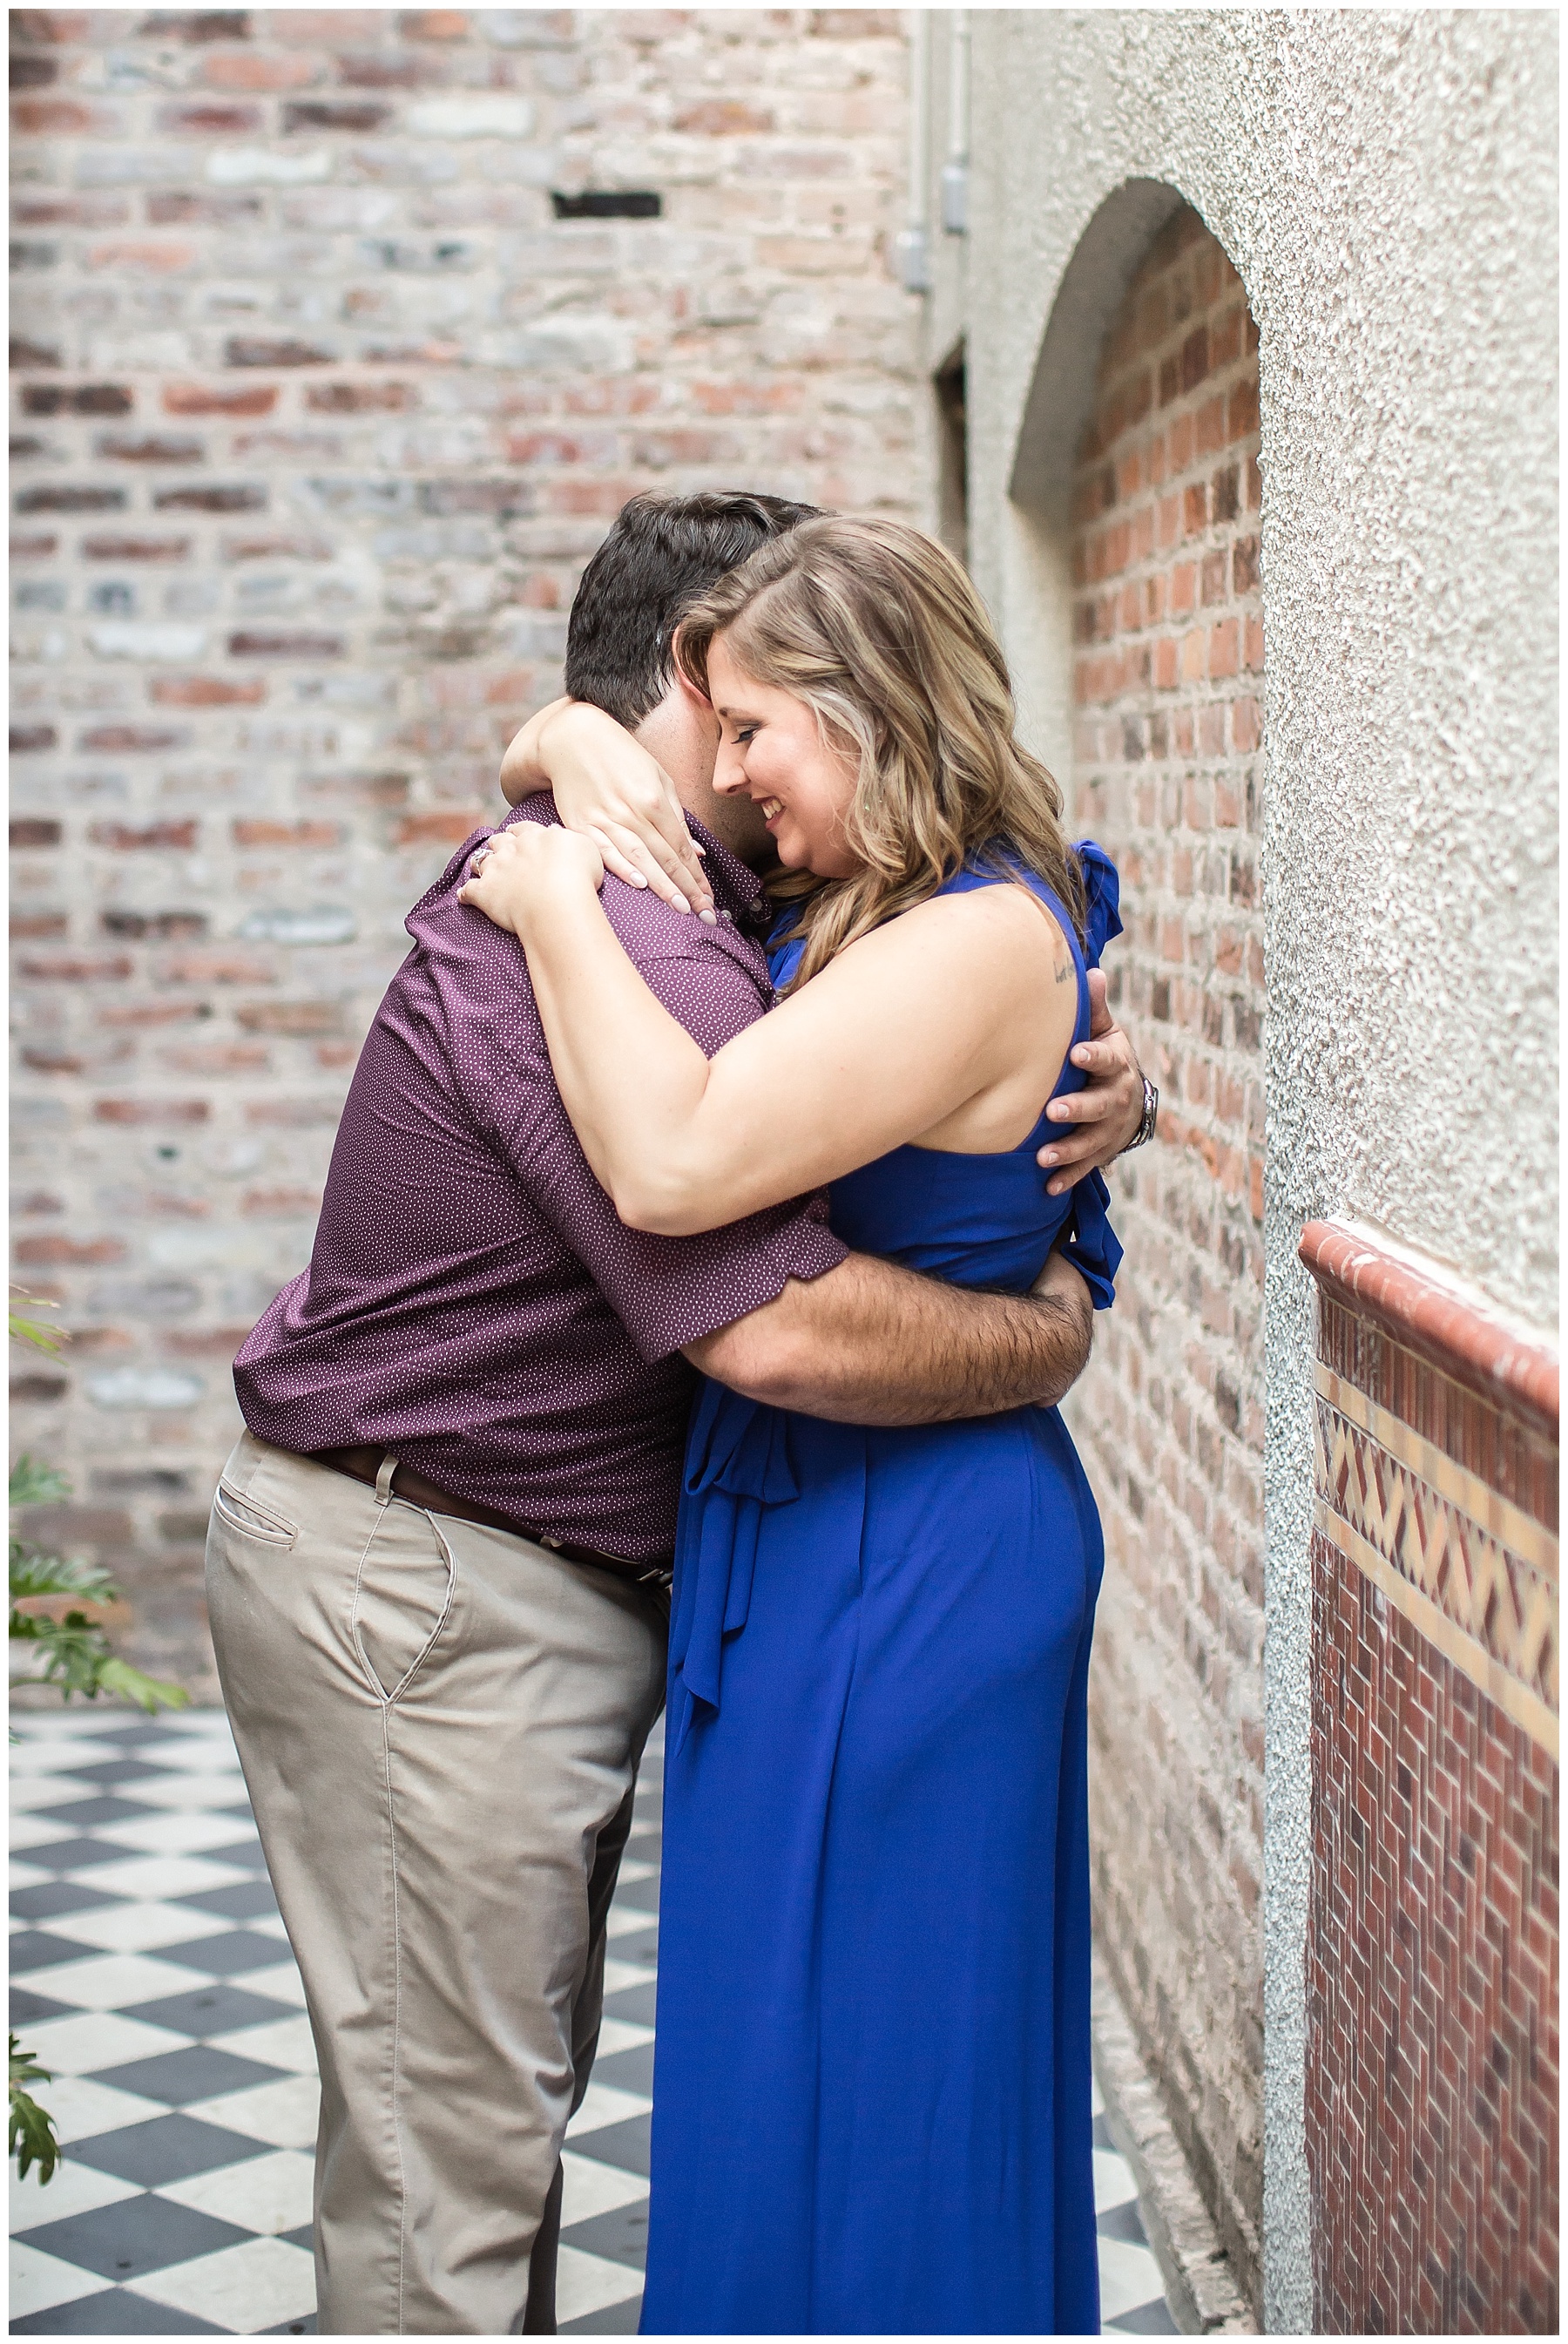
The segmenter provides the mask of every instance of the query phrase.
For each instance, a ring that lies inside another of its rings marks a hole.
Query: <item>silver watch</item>
[[[1142,1076],[1143,1091],[1143,1112],[1138,1129],[1121,1152],[1124,1153],[1145,1144],[1153,1137],[1155,1132],[1159,1096],[1158,1089],[1146,1075]]]

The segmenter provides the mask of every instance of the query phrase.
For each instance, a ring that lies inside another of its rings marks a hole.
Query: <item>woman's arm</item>
[[[651,993],[614,935],[597,900],[599,858],[587,841],[529,823],[499,834],[479,874],[461,894],[523,940],[558,1084],[589,1162],[628,1225],[664,1234],[694,1234],[815,1188],[907,1141],[1004,1148],[1025,1137],[1054,1084],[1076,1023],[1074,965],[1055,924],[1023,889],[1001,885],[930,901],[856,943],[802,990],[725,1046],[711,1062]],[[969,1120],[956,1134],[945,1128],[964,1109]]]
[[[649,887],[680,911],[712,912],[711,890],[702,868],[702,851],[693,839],[673,783],[658,761],[610,715],[592,704],[562,698],[530,717],[508,747],[499,773],[503,793],[513,806],[538,791],[551,789],[562,826],[593,838],[608,870],[630,885]]]

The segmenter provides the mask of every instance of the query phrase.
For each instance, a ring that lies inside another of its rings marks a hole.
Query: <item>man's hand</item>
[[[1049,1195],[1062,1195],[1092,1169],[1102,1168],[1125,1148],[1137,1133],[1143,1113],[1143,1076],[1128,1036],[1111,1018],[1106,1002],[1106,979],[1099,969],[1088,972],[1091,1013],[1091,1038],[1071,1050],[1070,1061],[1090,1077],[1083,1090],[1050,1102],[1046,1111],[1050,1120],[1076,1127],[1037,1151],[1037,1164],[1056,1175],[1047,1183]]]
[[[561,825],[592,839],[609,872],[632,886],[650,888],[676,909],[713,918],[712,893],[702,868],[702,850],[692,836],[672,781],[654,757],[610,715],[588,703],[561,699],[542,709],[513,737],[499,769],[502,792],[513,805],[538,790],[552,788]]]
[[[810,1282],[790,1279],[776,1300],[684,1349],[687,1358],[702,1372],[754,1399],[834,1421],[869,1425],[912,1425],[980,1417],[1030,1405],[1055,1406],[1084,1369],[1091,1342],[1093,1308],[1088,1286],[1063,1258],[1054,1254],[1028,1296],[998,1295],[959,1288],[869,1256],[854,1255]]]
[[[1077,1372],[1086,1364],[1092,1330],[1093,1300],[1090,1287],[1064,1253],[1053,1249],[1030,1292],[1054,1310],[1064,1326],[1070,1325],[1083,1342],[1083,1357]]]

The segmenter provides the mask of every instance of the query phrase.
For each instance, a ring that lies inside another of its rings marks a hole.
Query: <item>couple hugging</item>
[[[338,1130],[311,1264],[270,1306],[235,1367],[246,1430],[222,1471],[208,1541],[209,1607],[223,1685],[276,1894],[303,1974],[322,2073],[316,2235],[322,2333],[552,2333],[563,2134],[588,2082],[599,2027],[607,1919],[645,1742],[668,1694],[666,1814],[645,2330],[652,2332],[1082,2332],[1098,2327],[1091,2120],[1085,1682],[1102,1551],[1094,1501],[1055,1405],[1081,1370],[1120,1258],[1097,1166],[1149,1132],[1154,1099],[1087,975],[1116,921],[1116,874],[1097,849],[1065,844],[1052,779],[1019,744],[1003,658],[964,571],[913,530],[740,493],[632,500],[588,568],[571,613],[564,700],[524,728],[502,767],[512,817],[460,852],[407,918],[413,943],[367,1038]]]

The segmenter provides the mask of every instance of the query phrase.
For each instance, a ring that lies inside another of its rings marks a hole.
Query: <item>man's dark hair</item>
[[[661,702],[674,677],[670,642],[682,611],[766,542],[819,514],[817,508],[761,493],[709,492],[685,496],[644,493],[628,500],[585,571],[570,612],[564,678],[567,694],[600,707],[631,730]]]

